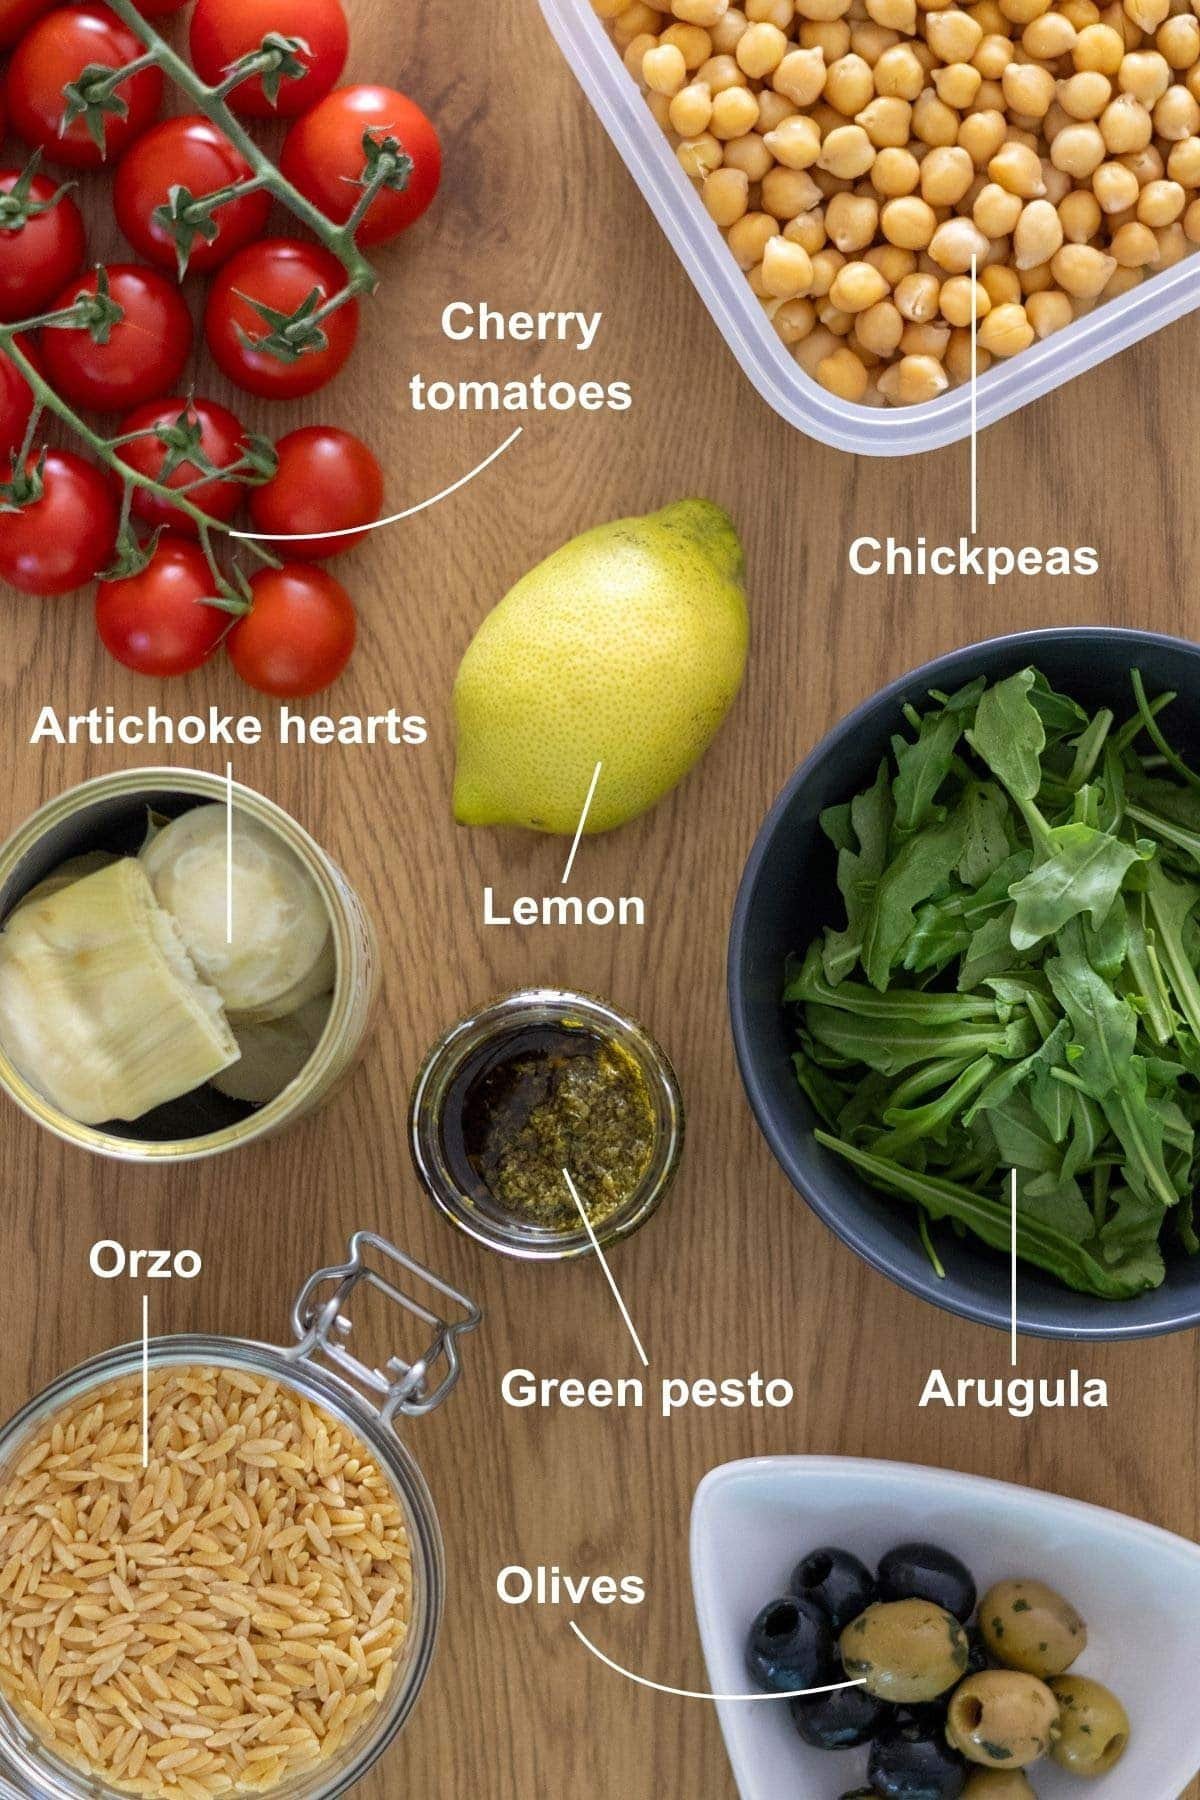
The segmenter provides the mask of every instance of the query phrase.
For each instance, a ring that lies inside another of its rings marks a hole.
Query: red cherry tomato
[[[119,521],[117,503],[112,486],[97,467],[69,451],[51,449],[44,460],[42,497],[12,512],[0,512],[0,577],[25,592],[45,596],[62,594],[93,578],[113,555]],[[37,467],[37,456],[29,457],[26,467],[31,471]]]
[[[181,11],[188,4],[190,0],[139,0],[139,9],[146,18],[154,18],[163,17]]]
[[[6,226],[0,212],[0,320],[18,320],[45,310],[58,292],[83,267],[86,245],[81,211],[70,196],[65,194],[47,209]],[[29,199],[40,204],[52,201],[59,183],[38,173],[29,185]],[[9,194],[21,178],[18,170],[4,170],[0,172],[0,194]]]
[[[133,248],[146,260],[174,270],[178,262],[176,243],[169,229],[155,218],[156,209],[169,203],[172,188],[183,186],[197,199],[250,176],[250,166],[226,137],[201,114],[164,120],[143,135],[122,158],[114,182],[113,203],[117,221]],[[268,193],[256,192],[226,203],[211,215],[218,234],[211,242],[198,232],[191,241],[187,267],[200,273],[215,268],[237,249],[262,234],[271,205]]]
[[[9,357],[0,353],[0,454],[6,473],[14,457],[22,445],[33,409],[35,394]],[[34,346],[26,338],[18,337],[15,342],[40,372],[41,364]]]
[[[323,569],[303,564],[293,564],[281,569],[264,569],[251,578],[251,611],[238,620],[226,642],[236,672],[251,688],[284,699],[300,698],[321,691],[333,683],[343,671],[353,650],[356,636],[356,614],[345,588]]]
[[[388,241],[407,229],[425,212],[437,192],[441,175],[441,150],[435,128],[420,108],[400,92],[385,86],[363,85],[338,89],[304,115],[290,129],[282,151],[281,169],[299,190],[339,224],[348,220],[361,191],[357,185],[365,166],[364,137],[368,132],[378,144],[394,137],[414,165],[403,191],[386,188],[377,193],[355,235],[362,246]]]
[[[33,23],[56,4],[56,0],[0,0],[0,49],[10,49]]]
[[[20,41],[9,65],[6,90],[12,128],[29,144],[40,147],[50,159],[79,168],[95,168],[112,161],[154,120],[163,95],[163,74],[155,67],[143,69],[116,88],[116,94],[127,106],[126,114],[105,113],[104,148],[96,145],[83,116],[64,127],[65,103],[63,90],[91,64],[120,69],[138,57],[144,48],[136,36],[103,5],[81,4],[60,7],[38,21]]]
[[[232,64],[259,50],[265,37],[272,33],[304,41],[297,59],[306,65],[308,73],[298,78],[283,78],[275,105],[268,99],[260,77],[248,80],[232,91],[227,102],[237,114],[249,117],[294,117],[324,97],[336,83],[345,65],[349,47],[349,27],[340,0],[198,0],[190,27],[190,57],[199,76],[211,85],[219,85]]]
[[[192,320],[176,286],[155,270],[127,264],[112,264],[107,269],[111,297],[124,311],[123,319],[112,326],[106,344],[96,344],[87,330],[76,328],[45,329],[42,336],[42,352],[49,380],[71,404],[103,411],[123,409],[173,390],[189,355],[192,341]],[[56,309],[69,307],[78,295],[98,291],[95,271],[66,286],[54,303]]]
[[[226,467],[240,460],[247,436],[240,421],[231,411],[211,400],[176,398],[150,402],[133,410],[121,423],[119,435],[135,432],[148,433],[120,447],[120,458],[140,473],[159,480],[169,447],[155,434],[155,427],[174,428],[183,415],[200,430],[200,449],[215,467]],[[227,522],[235,516],[247,492],[245,484],[236,480],[199,480],[201,471],[193,462],[185,460],[167,477],[166,485],[172,488],[187,487],[189,500],[212,517]],[[199,529],[189,515],[145,489],[136,488],[132,504],[134,515],[150,526],[165,526],[174,532],[195,538]]]
[[[327,339],[326,348],[307,350],[289,363],[258,346],[271,329],[251,303],[256,300],[290,316],[316,289],[324,301],[345,287],[346,277],[341,263],[322,247],[289,239],[266,239],[242,249],[215,274],[204,317],[208,347],[221,370],[242,389],[267,398],[289,399],[313,393],[335,377],[351,354],[358,330],[358,304],[352,301],[330,316],[321,327]]]
[[[344,536],[320,535],[372,524],[380,517],[384,487],[381,466],[369,447],[348,432],[327,426],[301,428],[286,435],[276,445],[279,463],[274,479],[251,492],[250,512],[255,530],[270,536],[312,533],[292,542],[274,542],[274,551],[289,560],[308,561],[324,559],[355,546],[367,533],[356,530]]]
[[[199,544],[168,533],[161,539],[145,569],[138,574],[99,584],[94,611],[98,633],[104,646],[118,662],[140,673],[163,677],[181,675],[200,667],[212,654],[229,628],[229,614],[204,601],[214,593],[214,578]]]

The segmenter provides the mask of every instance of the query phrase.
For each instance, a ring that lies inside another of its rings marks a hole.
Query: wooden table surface
[[[983,534],[997,543],[1096,543],[1103,569],[1093,580],[869,581],[846,573],[846,544],[860,531],[942,541],[967,529],[966,448],[905,462],[855,461],[811,443],[774,417],[739,372],[547,35],[535,0],[501,0],[481,11],[402,0],[356,0],[354,70],[406,86],[440,121],[448,175],[434,214],[381,259],[386,286],[366,314],[358,358],[336,386],[287,415],[347,423],[385,450],[397,506],[433,493],[484,457],[513,427],[509,416],[412,416],[405,378],[547,375],[632,382],[630,413],[528,417],[517,448],[462,495],[372,540],[341,564],[361,606],[362,642],[335,709],[426,713],[432,734],[423,749],[241,750],[235,772],[295,812],[341,863],[376,917],[384,950],[384,1004],[360,1072],[327,1109],[266,1145],[167,1174],[109,1165],[62,1146],[5,1103],[0,1131],[1,1415],[81,1358],[138,1333],[140,1287],[90,1278],[87,1251],[96,1239],[200,1249],[207,1266],[199,1282],[155,1287],[154,1327],[283,1338],[294,1289],[363,1225],[390,1235],[476,1296],[487,1312],[454,1402],[407,1434],[437,1497],[448,1548],[449,1608],[435,1673],[401,1744],[358,1792],[504,1800],[571,1794],[577,1800],[726,1800],[734,1791],[712,1710],[639,1691],[591,1662],[568,1634],[566,1611],[502,1607],[494,1578],[509,1562],[647,1577],[647,1604],[579,1614],[610,1654],[665,1683],[705,1685],[689,1592],[687,1536],[691,1495],[704,1472],[728,1458],[799,1451],[903,1458],[1022,1482],[1125,1510],[1192,1538],[1200,1524],[1200,1395],[1195,1336],[1083,1351],[1077,1361],[1110,1384],[1111,1410],[1033,1418],[916,1409],[927,1371],[1003,1376],[1007,1343],[902,1294],[838,1243],[793,1193],[759,1137],[739,1086],[726,1022],[724,944],[738,874],[767,804],[800,757],[840,715],[892,675],[958,643],[1005,629],[1101,621],[1194,632],[1200,416],[1200,328],[1188,319],[988,433],[981,444]],[[582,848],[579,891],[647,896],[644,930],[484,930],[480,895],[554,892],[563,843],[455,827],[450,813],[452,674],[479,619],[524,569],[582,528],[697,492],[727,506],[745,538],[754,631],[749,675],[734,715],[700,769],[647,819]],[[421,1195],[404,1140],[407,1090],[426,1046],[460,1013],[491,994],[530,982],[577,985],[609,996],[647,1021],[676,1060],[688,1107],[689,1141],[682,1177],[655,1222],[613,1258],[656,1374],[787,1376],[797,1393],[788,1413],[515,1413],[498,1399],[505,1370],[620,1377],[637,1365],[596,1263],[533,1270],[498,1259],[452,1232]],[[247,707],[252,698],[219,666],[164,691],[115,667],[96,647],[87,599],[43,603],[5,594],[0,716],[5,828],[84,776],[166,757],[28,746],[36,708]],[[451,345],[439,333],[441,307],[459,297],[512,308],[604,309],[595,349]],[[1022,1372],[1057,1376],[1076,1360],[1067,1346],[1025,1343]]]

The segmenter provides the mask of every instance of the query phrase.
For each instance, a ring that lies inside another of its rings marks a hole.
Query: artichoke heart
[[[237,1060],[240,1052],[222,1012],[219,996],[200,979],[170,918],[157,906],[150,883],[137,860],[126,858],[18,908],[0,935],[0,1046],[27,1081],[64,1114],[85,1125],[136,1120],[157,1106],[195,1090]]]
[[[102,851],[95,851],[81,854],[58,866],[25,894],[13,909],[14,913],[29,905],[63,890],[74,882],[109,866],[117,860],[116,856]]]
[[[234,1021],[234,1030],[241,1054],[240,1060],[216,1077],[213,1085],[227,1097],[259,1107],[276,1099],[300,1074],[310,1060],[329,1019],[332,996],[327,993],[309,1001],[288,1016],[259,1022]]]
[[[176,921],[190,956],[203,977],[217,990],[228,1013],[262,1019],[296,1009],[330,985],[331,923],[319,886],[293,851],[275,833],[238,809],[234,814],[232,840],[233,939],[227,940],[227,813],[222,805],[203,805],[181,815],[156,834],[142,852],[141,861],[159,903]]]

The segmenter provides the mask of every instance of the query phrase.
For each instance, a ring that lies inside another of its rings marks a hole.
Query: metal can
[[[541,988],[521,990],[495,1001],[456,1023],[429,1051],[410,1095],[409,1142],[418,1175],[435,1204],[460,1229],[495,1251],[530,1261],[563,1260],[589,1253],[593,1239],[582,1220],[573,1231],[555,1231],[527,1221],[480,1196],[467,1193],[456,1177],[447,1153],[444,1131],[447,1104],[458,1077],[473,1059],[531,1026],[549,1025],[614,1041],[639,1066],[653,1110],[655,1139],[649,1165],[634,1191],[593,1229],[601,1245],[624,1239],[640,1228],[657,1209],[675,1178],[684,1146],[684,1111],[676,1074],[664,1051],[643,1027],[604,1000],[574,992]]]
[[[329,1413],[371,1453],[386,1476],[404,1516],[412,1554],[412,1607],[403,1659],[375,1713],[330,1757],[290,1776],[264,1794],[264,1800],[333,1800],[359,1782],[394,1740],[410,1714],[431,1668],[444,1605],[445,1563],[443,1539],[431,1494],[417,1463],[398,1434],[397,1419],[423,1417],[447,1399],[462,1371],[457,1338],[479,1326],[482,1314],[472,1302],[394,1246],[371,1233],[359,1232],[351,1239],[347,1263],[317,1271],[305,1284],[291,1312],[296,1342],[283,1347],[213,1335],[172,1336],[119,1347],[73,1368],[36,1397],[0,1433],[0,1482],[19,1462],[24,1444],[67,1407],[141,1371],[183,1366],[231,1369],[286,1385]],[[54,1754],[5,1697],[0,1697],[0,1800],[120,1800],[124,1790],[73,1767]],[[422,1325],[422,1349],[413,1359],[393,1355],[381,1372],[350,1351],[348,1302],[372,1288]],[[410,1275],[452,1304],[456,1316],[446,1319],[395,1284]],[[394,1266],[383,1275],[366,1260],[367,1253]]]
[[[300,860],[319,890],[329,915],[337,963],[330,1017],[309,1061],[279,1097],[256,1109],[205,1090],[193,1104],[176,1103],[169,1115],[143,1127],[140,1120],[129,1127],[81,1125],[48,1102],[0,1051],[0,1086],[29,1115],[66,1142],[119,1160],[176,1164],[220,1154],[273,1133],[326,1101],[358,1059],[380,983],[375,933],[359,899],[340,869],[288,813],[256,791],[210,772],[158,767],[111,774],[83,783],[40,808],[0,849],[0,923],[35,885],[70,857],[101,848],[135,855],[143,839],[149,811],[175,816],[198,804],[228,803],[277,835]]]

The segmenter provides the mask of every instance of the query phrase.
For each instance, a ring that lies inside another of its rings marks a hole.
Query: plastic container
[[[452,1393],[461,1371],[458,1337],[477,1328],[482,1316],[472,1302],[384,1239],[362,1231],[352,1237],[347,1263],[318,1271],[307,1281],[291,1312],[295,1342],[284,1347],[208,1334],[151,1339],[146,1359],[149,1370],[198,1365],[238,1370],[289,1386],[331,1415],[364,1445],[388,1478],[406,1520],[412,1552],[413,1590],[409,1636],[388,1692],[373,1713],[326,1760],[307,1766],[262,1794],[262,1800],[333,1800],[358,1784],[394,1740],[408,1718],[430,1671],[443,1610],[446,1577],[444,1547],[434,1503],[418,1464],[399,1435],[400,1421],[428,1415]],[[65,1763],[42,1742],[25,1715],[0,1696],[0,1800],[120,1800],[123,1790]],[[65,1373],[0,1430],[0,1478],[18,1462],[24,1445],[46,1422],[84,1396],[136,1375],[144,1365],[142,1344],[134,1343],[107,1352]],[[420,1353],[394,1356],[381,1371],[351,1351],[351,1312],[356,1320],[371,1289],[420,1325]],[[410,1277],[448,1303],[449,1319],[438,1316],[408,1291]]]
[[[873,456],[913,455],[966,439],[971,433],[971,385],[952,389],[937,401],[911,408],[871,407],[844,401],[826,392],[796,363],[775,332],[650,111],[645,98],[624,67],[604,24],[592,12],[589,0],[539,0],[550,30],[743,370],[766,401],[793,426],[836,449]],[[995,364],[978,382],[978,425],[982,430],[1200,306],[1200,262],[1190,257],[1012,359]]]

